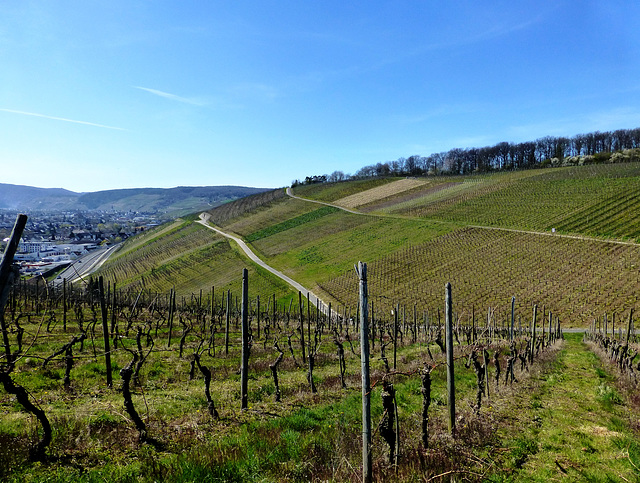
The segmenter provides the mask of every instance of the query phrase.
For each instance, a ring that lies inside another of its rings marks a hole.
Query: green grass
[[[274,224],[250,234],[245,237],[245,241],[250,243],[297,227],[309,222],[318,220],[325,216],[339,211],[337,208],[325,206],[314,211],[297,216],[280,223]]]
[[[534,376],[527,385],[531,396],[538,400],[540,404],[504,409],[504,416],[512,420],[512,426],[501,427],[501,437],[506,437],[509,459],[504,462],[513,469],[493,476],[489,481],[519,481],[534,482],[551,481],[558,478],[567,481],[636,481],[640,475],[640,471],[631,463],[638,460],[638,444],[631,424],[632,418],[631,413],[637,409],[629,406],[620,396],[612,406],[610,396],[615,390],[600,383],[598,374],[605,374],[608,379],[613,380],[603,369],[601,361],[581,342],[582,334],[568,334],[566,343],[557,360],[548,365],[538,376]],[[620,452],[622,448],[629,448],[628,457]]]

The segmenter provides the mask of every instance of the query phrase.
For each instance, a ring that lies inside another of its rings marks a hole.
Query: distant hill
[[[28,186],[0,183],[0,209],[23,210],[49,210],[65,209],[75,204],[80,194],[60,188],[40,188]]]
[[[111,190],[83,193],[78,193],[59,188],[41,188],[0,183],[0,209],[7,209],[25,211],[41,210],[46,211],[75,210],[104,210],[133,211],[153,213],[170,213],[178,215],[211,208],[226,202],[268,190],[267,188],[256,188],[236,186],[218,186],[162,188],[142,188]]]

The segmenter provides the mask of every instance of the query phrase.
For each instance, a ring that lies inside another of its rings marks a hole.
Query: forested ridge
[[[307,176],[303,182],[309,184],[328,181],[332,182],[350,179],[390,176],[419,176],[424,175],[484,173],[499,170],[514,170],[563,166],[570,166],[610,162],[614,163],[640,161],[640,128],[601,132],[597,131],[586,134],[578,134],[572,137],[563,137],[547,136],[531,141],[517,143],[511,142],[501,142],[492,146],[461,148],[457,148],[424,156],[416,154],[390,161],[380,162],[362,167],[353,176],[340,171],[335,171],[329,175],[321,175]],[[301,180],[295,180],[292,185],[301,184]]]

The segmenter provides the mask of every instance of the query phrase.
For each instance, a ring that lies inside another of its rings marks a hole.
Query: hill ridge
[[[180,186],[172,188],[127,188],[78,193],[61,188],[41,188],[23,185],[0,183],[0,209],[27,211],[90,211],[94,210],[113,211],[130,211],[154,213],[163,212],[175,212],[179,215],[210,208],[225,202],[268,190],[269,188],[257,188],[231,185],[211,186]]]

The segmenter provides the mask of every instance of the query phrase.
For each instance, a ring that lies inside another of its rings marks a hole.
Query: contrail
[[[39,117],[47,119],[56,120],[98,127],[109,129],[125,131],[127,130],[123,128],[105,125],[89,122],[70,119],[52,116],[41,114],[9,109],[1,108],[0,107],[0,111],[17,114]]]
[[[199,106],[203,106],[204,104],[196,100],[183,97],[173,94],[158,90],[139,86],[133,86],[134,88],[145,91],[158,96],[168,99],[180,102],[194,105]]]

